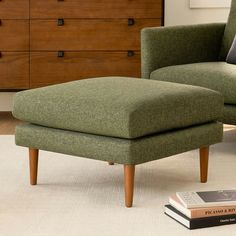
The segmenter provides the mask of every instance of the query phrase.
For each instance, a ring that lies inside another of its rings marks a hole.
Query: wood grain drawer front
[[[118,0],[114,1],[108,0],[68,0],[64,1],[52,0],[31,0],[31,18],[56,18],[60,17],[67,18],[126,18],[130,17],[137,18],[162,18],[162,0]]]
[[[93,20],[84,19],[82,20],[64,20],[64,25],[58,26],[57,20],[31,20],[31,50],[69,50],[140,50],[140,32],[142,28],[149,26],[160,26],[160,19],[144,19],[134,20],[134,25],[128,26],[128,19],[116,20],[97,20],[99,19]]]
[[[0,0],[0,19],[29,19],[29,0]]]
[[[0,61],[0,88],[3,89],[25,89],[29,88],[29,53],[13,52],[1,52]]]
[[[1,20],[0,29],[0,51],[28,51],[29,49],[29,21],[27,20]]]
[[[38,87],[65,82],[82,79],[94,77],[105,76],[127,76],[140,77],[140,52],[135,52],[133,56],[128,56],[127,52],[65,52],[63,57],[58,57],[58,52],[31,52],[31,66],[30,73],[31,77],[30,82],[30,87]]]

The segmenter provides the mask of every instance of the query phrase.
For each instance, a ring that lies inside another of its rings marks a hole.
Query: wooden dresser
[[[152,26],[161,26],[163,21],[163,0],[0,0],[0,90],[19,89],[26,89],[92,77],[113,75],[128,76],[135,76],[140,77],[140,30],[145,27]]]

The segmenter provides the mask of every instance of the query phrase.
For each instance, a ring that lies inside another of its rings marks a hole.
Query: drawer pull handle
[[[64,57],[64,51],[58,51],[58,55],[56,56],[60,57]]]
[[[59,26],[63,26],[64,24],[64,19],[58,19],[57,24]]]
[[[127,56],[129,57],[133,57],[135,55],[134,51],[130,51],[132,50],[128,51]]]
[[[2,20],[0,18],[0,27],[2,24]],[[2,0],[0,0],[0,1],[1,1]]]
[[[128,21],[128,26],[133,26],[135,24],[135,20],[133,18],[129,18]]]
[[[2,52],[0,52],[0,58],[2,58]],[[0,1],[1,1],[2,0],[0,0]]]
[[[65,0],[58,0],[58,2],[63,1]],[[1,1],[2,0],[0,0],[0,1]]]

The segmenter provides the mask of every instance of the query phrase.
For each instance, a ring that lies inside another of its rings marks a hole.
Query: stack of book
[[[193,192],[178,192],[174,195],[169,198],[169,204],[165,206],[165,214],[169,216],[189,229],[193,229],[209,227],[236,223],[236,190],[224,190],[220,191]]]

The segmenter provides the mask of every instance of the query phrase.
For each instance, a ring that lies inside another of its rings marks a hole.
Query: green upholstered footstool
[[[106,77],[78,81],[20,92],[15,95],[13,115],[19,119],[30,123],[16,127],[16,144],[25,147],[29,147],[31,184],[37,184],[37,172],[38,150],[43,150],[100,160],[124,165],[125,191],[126,207],[132,207],[135,165],[167,157],[194,149],[200,148],[201,182],[207,182],[207,173],[209,145],[222,141],[222,124],[216,121],[222,115],[223,105],[223,98],[219,93],[203,88],[166,82],[145,80],[133,78],[115,77]]]

